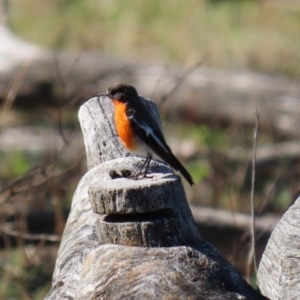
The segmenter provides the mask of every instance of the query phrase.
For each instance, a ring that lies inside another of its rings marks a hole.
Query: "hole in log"
[[[165,210],[161,210],[153,212],[138,213],[126,214],[110,214],[104,217],[103,219],[105,222],[114,223],[136,222],[144,222],[155,221],[164,218],[175,218],[175,215],[172,209],[163,209]]]

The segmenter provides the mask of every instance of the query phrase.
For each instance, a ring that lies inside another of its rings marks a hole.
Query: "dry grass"
[[[204,55],[209,55],[204,64],[212,67],[223,68],[249,69],[269,73],[283,74],[294,77],[300,77],[300,71],[297,67],[300,62],[299,48],[300,44],[300,6],[292,6],[283,2],[275,4],[268,1],[216,1],[192,0],[188,2],[181,0],[166,1],[162,2],[158,0],[150,1],[113,0],[109,1],[61,1],[28,0],[11,3],[11,23],[16,32],[28,40],[47,47],[75,51],[90,50],[103,51],[123,58],[144,61],[148,60],[189,64],[197,60]]]

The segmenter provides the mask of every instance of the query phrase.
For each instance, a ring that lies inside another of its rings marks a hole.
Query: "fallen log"
[[[124,81],[135,85],[142,94],[152,95],[158,104],[164,102],[161,108],[164,113],[175,120],[179,116],[193,121],[222,122],[250,125],[255,123],[255,110],[259,110],[261,114],[260,126],[261,130],[271,130],[280,134],[295,136],[299,136],[298,130],[300,123],[299,115],[300,107],[300,86],[298,81],[278,76],[270,76],[249,72],[227,71],[220,71],[201,67],[191,73],[183,80],[182,76],[184,72],[181,67],[173,66],[166,68],[162,65],[155,65],[131,63],[125,62],[103,54],[83,52],[77,55],[49,52],[27,46],[28,51],[14,51],[17,49],[25,47],[24,43],[5,27],[0,33],[6,42],[0,45],[0,56],[11,57],[9,64],[0,74],[0,99],[7,99],[7,95],[15,94],[15,99],[10,99],[10,102],[16,102],[25,106],[29,106],[41,104],[61,105],[75,97],[78,101],[78,95],[82,95],[81,100],[88,95],[95,95],[113,83]],[[6,48],[1,48],[1,45],[5,44]]]
[[[252,222],[252,217],[248,214],[236,212],[232,212],[224,210],[206,207],[202,207],[198,206],[190,205],[191,210],[194,218],[197,224],[203,226],[207,227],[211,227],[223,229],[236,229],[242,231],[248,231]],[[257,234],[270,234],[273,230],[279,221],[281,217],[272,215],[266,215],[262,216],[256,217],[255,222],[255,227]]]

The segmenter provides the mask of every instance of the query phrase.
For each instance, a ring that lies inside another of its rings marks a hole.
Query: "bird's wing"
[[[172,152],[170,148],[167,144],[159,127],[156,123],[154,119],[145,111],[142,115],[140,109],[138,116],[132,108],[127,111],[127,115],[130,120],[132,127],[139,140],[152,150],[155,154],[167,163],[176,170],[180,171],[182,174],[190,184],[190,185],[194,185],[193,179],[189,173],[175,156]]]
[[[160,129],[153,119],[147,114],[147,118],[139,118],[133,109],[129,109],[127,112],[127,115],[136,134],[140,140],[144,143],[154,152],[159,156],[161,155],[157,153],[157,149],[160,148],[162,152],[169,153],[170,149],[165,141],[162,133]]]

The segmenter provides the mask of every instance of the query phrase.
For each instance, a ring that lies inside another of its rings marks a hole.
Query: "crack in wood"
[[[159,220],[166,219],[176,218],[174,211],[171,209],[164,209],[159,211],[140,213],[120,214],[110,214],[104,217],[102,221],[109,223],[117,223],[136,222],[154,222]]]

